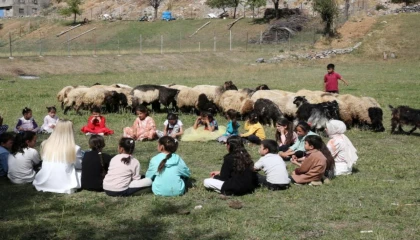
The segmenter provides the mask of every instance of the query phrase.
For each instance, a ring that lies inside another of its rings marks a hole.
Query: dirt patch
[[[365,17],[357,19],[352,19],[346,22],[343,26],[338,29],[338,33],[340,34],[340,38],[336,39],[329,43],[324,40],[318,41],[315,45],[315,49],[325,49],[326,47],[331,48],[344,48],[352,46],[367,34],[370,32],[373,26],[377,21],[375,17]]]

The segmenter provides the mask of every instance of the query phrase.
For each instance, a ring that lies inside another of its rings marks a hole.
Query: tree
[[[154,9],[154,19],[157,19],[158,17],[158,9],[160,5],[163,0],[149,0],[150,7],[151,5]]]
[[[82,0],[67,0],[66,3],[67,3],[67,7],[60,10],[61,15],[66,16],[72,16],[70,15],[74,14],[74,22],[72,23],[76,23],[76,19],[77,15],[81,15],[82,14],[82,10],[80,8],[81,3],[82,5]]]
[[[246,5],[247,5],[251,8],[253,15],[253,19],[255,16],[255,8],[258,8],[266,5],[266,0],[247,0]]]
[[[279,0],[272,0],[273,4],[274,4],[275,14],[276,19],[280,18],[279,17]]]
[[[335,33],[335,30],[333,26],[334,21],[338,16],[339,11],[338,8],[337,4],[335,0],[314,0],[313,5],[313,9],[320,14],[322,19],[325,24],[324,35],[326,35],[330,37],[333,37]]]
[[[241,0],[207,0],[205,4],[212,8],[219,8],[226,12],[226,8],[230,8],[230,7],[234,8],[234,14],[233,18],[236,18],[236,10]]]

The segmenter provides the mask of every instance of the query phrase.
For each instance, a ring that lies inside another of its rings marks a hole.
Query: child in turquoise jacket
[[[149,164],[149,167],[146,173],[146,178],[149,178],[153,181],[152,186],[152,190],[155,195],[164,196],[177,196],[185,194],[185,182],[190,176],[190,171],[189,169],[181,157],[175,153],[179,143],[173,138],[169,136],[163,136],[158,141],[158,150],[160,153],[152,158]]]

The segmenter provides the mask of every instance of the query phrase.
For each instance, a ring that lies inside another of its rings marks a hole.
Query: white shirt
[[[81,163],[83,156],[83,152],[80,147],[76,145],[76,159],[75,163],[59,162],[51,162],[46,159],[44,159],[41,170],[36,174],[33,184],[38,191],[50,192],[61,193],[65,193],[70,194],[75,192],[75,190],[81,187],[80,179],[81,175],[81,171],[76,171],[76,169],[81,169]]]
[[[286,168],[286,166],[282,158],[277,154],[273,154],[269,153],[262,157],[254,164],[254,168],[259,169],[263,169],[267,178],[267,181],[272,184],[289,184],[290,182]]]
[[[41,131],[43,131],[43,130],[48,132],[52,132],[54,130],[50,127],[57,125],[56,124],[58,120],[58,118],[56,115],[53,119],[50,115],[48,115],[44,117],[44,122],[41,128]]]
[[[8,166],[9,168],[8,173],[8,177],[10,181],[16,184],[20,184],[29,183],[33,181],[36,173],[33,168],[34,165],[39,164],[40,160],[39,154],[36,149],[30,148],[25,148],[23,153],[18,152],[16,155],[9,154],[8,161]]]

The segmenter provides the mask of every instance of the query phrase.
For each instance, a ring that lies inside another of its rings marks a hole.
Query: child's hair
[[[167,118],[167,120],[178,120],[178,115],[174,113],[168,113]]]
[[[330,64],[327,65],[327,69],[331,69],[334,70],[335,66],[335,65],[330,63]]]
[[[123,148],[125,153],[129,155],[128,157],[120,159],[125,164],[129,164],[131,160],[131,155],[134,151],[135,146],[135,142],[134,139],[130,138],[121,138],[119,142],[119,147],[121,147]]]
[[[4,144],[8,142],[9,140],[13,140],[14,139],[14,135],[11,133],[7,132],[0,135],[0,144]]]
[[[91,109],[91,113],[97,112],[95,113],[101,113],[101,109],[99,107],[95,106],[94,105]]]
[[[329,171],[334,170],[335,164],[334,158],[326,145],[323,141],[321,137],[316,135],[310,135],[305,138],[305,142],[306,142],[310,145],[311,145],[316,149],[323,153],[327,160],[327,164],[326,171]]]
[[[143,105],[140,105],[135,108],[135,112],[140,111],[138,112],[145,113],[147,116],[149,113],[149,112],[147,108]]]
[[[46,160],[52,162],[61,162],[74,163],[76,159],[76,146],[74,138],[73,125],[71,121],[64,119],[58,120],[55,128],[50,137],[41,144],[41,156],[44,161]]]
[[[32,110],[30,108],[26,107],[22,110],[22,115],[24,115],[30,112],[32,112]]]
[[[253,112],[251,112],[248,118],[249,119],[249,123],[254,124],[258,123],[259,119],[257,113]]]
[[[26,141],[30,141],[33,140],[36,135],[36,133],[31,131],[25,131],[16,135],[14,139],[11,151],[12,154],[15,155],[18,153],[24,153],[24,151],[23,150],[28,147]]]
[[[160,173],[164,170],[167,160],[171,158],[173,153],[175,153],[178,147],[178,142],[173,138],[169,136],[164,136],[160,138],[159,137],[158,144],[163,146],[165,150],[169,152],[166,156],[160,163],[158,167],[158,172]]]
[[[214,119],[212,114],[210,112],[206,112],[204,111],[200,113],[201,118],[202,117],[206,117],[212,120]]]
[[[102,170],[101,174],[104,178],[107,172],[104,166],[102,151],[105,146],[105,142],[103,137],[99,135],[92,135],[89,140],[89,146],[93,151],[97,151],[99,156],[101,165],[102,166]]]
[[[227,139],[227,144],[229,147],[229,154],[233,154],[234,162],[233,166],[234,168],[234,172],[239,173],[244,172],[247,168],[249,169],[253,168],[253,162],[250,155],[245,148],[243,142],[242,138],[238,136],[232,136]]]
[[[276,141],[274,140],[268,139],[266,139],[262,141],[261,144],[263,147],[264,148],[268,149],[270,151],[267,153],[277,154],[278,152],[278,146]]]
[[[49,106],[51,107],[46,107],[48,112],[54,111],[55,113],[57,111],[55,106]]]
[[[226,112],[226,116],[230,119],[228,120],[232,120],[232,122],[236,122],[236,120],[238,112],[236,110],[230,109]]]
[[[299,122],[295,128],[296,129],[299,127],[300,128],[306,133],[308,133],[311,129],[310,125],[308,123],[304,122]]]
[[[293,122],[290,121],[285,118],[281,118],[275,123],[281,126],[285,126],[287,128],[287,132],[285,136],[286,138],[284,145],[291,145],[293,140]],[[275,137],[277,142],[279,142],[281,139],[281,133],[278,131],[276,131]]]

